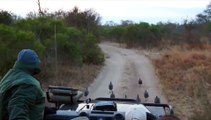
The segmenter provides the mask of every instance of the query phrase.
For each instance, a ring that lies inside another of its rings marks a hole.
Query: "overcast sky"
[[[209,4],[211,0],[41,0],[41,8],[46,8],[50,11],[55,11],[61,9],[66,11],[71,10],[74,6],[78,6],[82,10],[88,9],[92,9],[99,13],[102,18],[102,23],[105,23],[107,21],[113,21],[118,24],[121,20],[131,20],[135,22],[146,22],[155,24],[160,21],[165,22],[169,21],[174,22],[180,23],[185,19],[194,19],[197,14],[201,13],[205,10],[207,5]],[[0,0],[0,9],[7,10],[12,12],[23,17],[28,13],[32,11],[37,11],[38,9],[37,0]]]

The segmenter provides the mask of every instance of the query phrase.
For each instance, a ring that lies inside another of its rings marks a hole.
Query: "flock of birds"
[[[110,95],[110,98],[115,98],[115,95],[113,91],[113,85],[111,81],[110,82],[108,86]],[[144,93],[145,102],[147,102],[147,101],[149,97],[149,93],[146,89]],[[157,95],[154,99],[154,103],[160,103],[160,99]],[[84,92],[84,96],[87,97],[89,93],[88,88],[86,88],[86,90]],[[137,98],[136,99],[139,104],[141,101],[140,96],[139,98],[139,94],[137,94]],[[140,77],[138,81],[139,86],[141,86],[143,83]],[[127,95],[125,93],[125,99],[127,99]]]

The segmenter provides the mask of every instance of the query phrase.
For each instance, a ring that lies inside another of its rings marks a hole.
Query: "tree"
[[[13,63],[15,60],[17,56],[17,54],[21,49],[26,48],[30,48],[35,50],[38,51],[39,54],[42,54],[44,50],[44,46],[37,41],[36,40],[34,35],[32,32],[28,31],[17,30],[16,28],[10,26],[4,25],[0,25],[0,55],[1,59],[0,64],[0,76],[6,72],[14,63]]]
[[[123,27],[119,26],[116,26],[111,29],[109,34],[115,39],[115,40],[120,41],[123,39],[123,36],[125,32],[125,29]]]
[[[65,21],[65,23],[69,26],[73,26],[85,32],[86,33],[90,33],[90,32],[97,36],[99,35],[98,28],[99,30],[100,20],[101,18],[100,17],[96,12],[90,9],[82,12],[78,9],[79,8],[75,6],[72,11],[67,12],[64,17]]]
[[[190,43],[194,43],[195,42],[192,32],[195,26],[194,25],[194,21],[193,20],[189,21],[188,20],[184,20],[184,25],[183,23],[185,30],[185,37],[187,42]]]
[[[8,12],[9,11],[0,10],[0,24],[11,25],[13,22],[13,17],[12,13]]]
[[[207,7],[203,12],[204,13],[199,13],[197,16],[197,17],[196,21],[201,24],[204,23],[206,23],[211,22],[211,2]]]
[[[127,26],[135,24],[132,22],[134,21],[128,20],[122,20],[121,22],[121,26]]]
[[[209,21],[206,15],[205,15],[201,13],[197,15],[197,20],[196,21],[201,24],[203,23],[207,23]]]
[[[109,27],[113,26],[117,26],[117,24],[113,21],[106,21],[105,25],[103,25]]]
[[[203,11],[203,13],[198,14],[197,17],[196,21],[198,25],[198,30],[203,38],[207,38],[209,41],[210,43],[210,39],[209,39],[211,36],[211,25],[210,27],[211,23],[211,2],[210,2],[206,9]],[[206,42],[208,42],[207,40]]]
[[[38,9],[40,17],[45,15],[41,8],[41,5],[40,0],[37,1],[38,7]]]

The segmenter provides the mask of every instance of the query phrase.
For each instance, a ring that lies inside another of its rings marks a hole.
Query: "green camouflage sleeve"
[[[13,89],[11,97],[10,97],[8,105],[9,117],[10,120],[20,120],[18,119],[25,120],[29,120],[29,115],[30,105],[31,107],[34,103],[35,105],[37,91],[36,87],[32,85],[23,84],[15,87],[17,88]]]

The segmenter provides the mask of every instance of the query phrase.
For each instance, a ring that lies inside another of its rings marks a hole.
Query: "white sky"
[[[55,11],[61,9],[66,11],[71,10],[74,6],[78,6],[82,10],[93,8],[97,13],[99,13],[102,18],[102,23],[111,20],[118,24],[121,20],[131,20],[135,22],[139,22],[142,21],[150,23],[165,22],[169,21],[174,22],[180,23],[185,19],[194,19],[197,14],[203,12],[206,8],[206,7],[211,1],[211,0],[41,0],[41,8],[46,8],[50,11]],[[32,11],[37,11],[38,9],[37,0],[0,0],[0,9],[7,10],[12,12],[23,17],[28,13]]]

